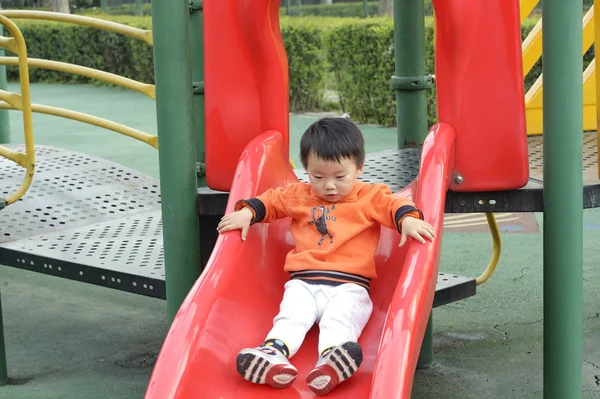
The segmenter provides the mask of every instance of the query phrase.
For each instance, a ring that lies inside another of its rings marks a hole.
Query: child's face
[[[313,192],[320,198],[330,202],[335,202],[347,196],[352,190],[357,178],[362,174],[362,167],[358,167],[353,159],[343,158],[341,162],[331,161],[327,161],[320,159],[312,153],[307,157],[307,170],[312,188]]]

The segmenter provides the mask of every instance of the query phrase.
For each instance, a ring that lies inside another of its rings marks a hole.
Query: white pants
[[[265,339],[277,339],[282,341],[287,345],[290,352],[290,358],[297,352],[310,328],[317,322],[320,330],[318,349],[319,354],[327,348],[341,344],[348,341],[357,341],[368,321],[372,312],[373,305],[368,292],[364,287],[350,283],[337,286],[321,285],[314,285],[295,279],[288,281],[285,285],[285,290],[279,313],[274,319],[274,326]]]

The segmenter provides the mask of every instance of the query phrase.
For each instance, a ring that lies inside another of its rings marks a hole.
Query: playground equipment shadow
[[[168,328],[164,301],[1,266],[0,281],[10,384],[0,388],[0,399],[112,398],[117,399],[142,398],[157,354]],[[538,234],[507,234],[503,235],[503,251],[500,262],[493,277],[479,288],[477,296],[433,310],[435,364],[416,373],[413,395],[414,399],[437,398],[542,398],[543,337],[542,254],[542,236]],[[158,158],[154,149],[102,129],[44,115],[34,115],[36,143],[67,148],[104,157],[156,177],[158,173]],[[32,85],[33,102],[86,112],[123,123],[152,134],[156,133],[154,103],[140,95],[117,89],[56,85]],[[583,399],[600,399],[600,283],[600,210],[585,210],[584,215],[584,330]],[[488,262],[491,244],[489,233],[448,232],[443,235],[441,270],[465,275],[478,276]],[[395,129],[360,126],[366,137],[368,151],[376,151],[395,146]],[[297,146],[301,133],[318,116],[310,115],[293,115],[291,121],[292,158],[298,166]],[[13,112],[11,118],[13,142],[21,142],[22,126],[19,113]],[[542,215],[535,214],[538,225],[543,229]],[[9,90],[18,91],[15,85],[9,85]]]

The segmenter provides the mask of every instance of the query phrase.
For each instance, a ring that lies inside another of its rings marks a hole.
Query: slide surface
[[[252,225],[246,242],[242,242],[239,231],[229,232],[219,237],[207,266],[182,305],[170,329],[156,363],[145,399],[252,398],[317,398],[303,380],[317,361],[317,344],[318,330],[316,326],[308,333],[303,346],[291,360],[300,373],[292,386],[283,390],[276,390],[264,385],[254,385],[241,378],[236,371],[235,359],[239,349],[260,344],[271,327],[282,297],[284,284],[289,278],[283,269],[284,257],[293,245],[288,218],[269,224]],[[363,349],[364,360],[358,372],[349,380],[341,384],[327,396],[333,398],[376,398],[380,399],[409,398],[418,355],[433,301],[437,277],[445,195],[450,182],[454,150],[455,133],[449,125],[439,124],[432,128],[424,145],[419,178],[398,194],[412,197],[427,219],[435,228],[438,239],[424,245],[412,240],[402,248],[398,247],[400,236],[396,231],[383,227],[376,258],[378,278],[372,282],[371,294],[374,305],[373,314],[359,341]],[[243,152],[235,174],[227,211],[229,213],[237,199],[252,197],[271,187],[281,186],[298,180],[288,164],[286,145],[279,132],[267,131],[252,141]]]

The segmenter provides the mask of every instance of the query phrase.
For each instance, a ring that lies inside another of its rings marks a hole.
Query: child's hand
[[[246,238],[249,227],[253,218],[253,212],[247,208],[243,208],[240,210],[224,216],[219,224],[217,228],[218,232],[221,233],[232,230],[240,229],[242,230],[241,235],[242,240],[245,240]]]
[[[423,236],[427,238],[431,241],[433,240],[435,236],[433,227],[428,223],[420,219],[415,218],[410,216],[407,216],[402,220],[401,225],[402,236],[399,245],[401,247],[406,243],[408,236],[412,237],[416,239],[423,244],[426,242]]]

